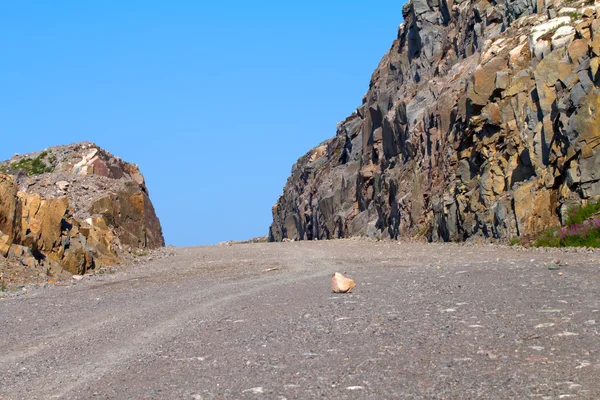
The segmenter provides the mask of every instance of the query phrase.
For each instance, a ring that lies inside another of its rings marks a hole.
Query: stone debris
[[[355,281],[351,279],[344,277],[341,273],[335,272],[332,277],[332,291],[335,293],[347,293],[351,292],[356,285]]]
[[[58,187],[57,188],[63,191],[66,191],[70,185],[70,183],[66,181],[59,181],[54,184]]]
[[[270,241],[327,239],[362,236],[377,239],[417,238],[430,241],[501,240],[532,236],[567,220],[569,208],[600,198],[600,7],[587,7],[583,1],[542,2],[531,0],[504,3],[480,1],[444,2],[410,1],[403,6],[404,21],[399,28],[397,37],[371,77],[370,88],[359,107],[339,125],[335,136],[312,149],[296,162],[282,194],[275,205],[269,236]]]

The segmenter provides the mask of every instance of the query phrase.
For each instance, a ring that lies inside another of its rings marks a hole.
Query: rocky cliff
[[[74,145],[55,147],[36,153],[14,156],[10,160],[0,163],[0,271],[5,281],[20,279],[29,280],[71,274],[81,274],[90,269],[121,262],[134,249],[154,248],[164,246],[161,227],[148,194],[144,179],[137,166],[123,161],[91,143],[78,143]]]
[[[403,20],[396,40],[375,71],[361,106],[338,126],[336,136],[307,153],[293,166],[292,173],[273,211],[270,240],[310,240],[366,235],[373,237],[423,236],[430,240],[460,241],[472,238],[508,239],[530,235],[561,223],[569,207],[600,196],[600,46],[600,6],[581,1],[516,0],[496,1],[468,0],[411,0],[402,7]]]

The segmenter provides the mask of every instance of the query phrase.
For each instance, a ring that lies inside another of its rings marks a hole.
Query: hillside
[[[422,237],[432,241],[459,241],[482,238],[506,241],[522,236],[530,236],[565,221],[569,208],[598,198],[600,194],[600,123],[597,111],[600,105],[600,8],[582,1],[552,2],[521,0],[504,2],[473,0],[450,2],[411,0],[401,9],[404,20],[391,47],[375,71],[361,106],[338,126],[336,136],[320,144],[298,160],[274,209],[269,237],[271,241],[324,239],[357,236],[380,238]]]

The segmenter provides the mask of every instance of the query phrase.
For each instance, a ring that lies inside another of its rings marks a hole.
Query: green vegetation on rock
[[[50,155],[48,158],[48,152],[43,150],[37,157],[33,158],[24,158],[17,162],[11,164],[12,169],[24,170],[28,176],[41,174],[51,172],[54,170],[54,166],[52,165],[55,160],[54,156]],[[43,161],[47,156],[47,162]]]
[[[518,245],[521,243],[521,238],[517,236],[515,237],[514,237],[510,240],[510,244],[511,246]]]
[[[583,207],[576,207],[572,208],[569,212],[569,217],[567,220],[565,225],[569,225],[580,224],[584,222],[600,212],[600,199],[594,203],[590,203]]]
[[[575,11],[568,13],[569,18],[570,16],[571,22],[575,22],[576,21],[582,17],[582,15],[580,12]]]
[[[565,224],[562,228],[557,228],[545,231],[535,242],[535,246],[540,247],[600,247],[600,199],[597,202],[588,204],[582,207],[575,207],[569,211],[569,216]]]

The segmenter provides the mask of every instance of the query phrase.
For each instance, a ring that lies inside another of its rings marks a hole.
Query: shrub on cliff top
[[[47,151],[43,151],[36,157],[32,159],[30,158],[24,158],[17,162],[11,164],[12,169],[24,170],[28,176],[41,174],[49,172],[53,172],[54,168],[52,164],[54,158],[52,156],[48,157],[49,165],[43,161],[49,153]]]

